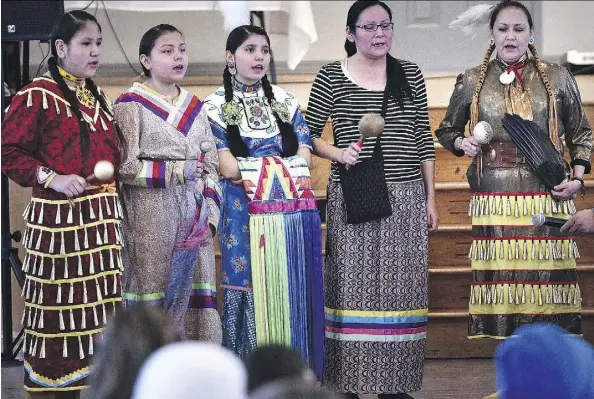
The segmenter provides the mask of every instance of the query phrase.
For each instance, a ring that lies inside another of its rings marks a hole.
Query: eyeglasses
[[[377,24],[372,23],[359,26],[361,25],[356,25],[356,27],[361,28],[368,32],[373,32],[377,31],[378,27],[381,27],[383,31],[384,30],[392,30],[395,23],[391,22],[383,22],[385,23]]]

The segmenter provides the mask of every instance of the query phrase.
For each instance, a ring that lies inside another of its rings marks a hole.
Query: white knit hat
[[[145,362],[140,370],[133,389],[132,399],[169,399],[173,398],[186,399],[245,399],[247,395],[247,374],[244,366],[240,359],[231,352],[221,346],[197,341],[185,341],[169,344],[155,351]]]

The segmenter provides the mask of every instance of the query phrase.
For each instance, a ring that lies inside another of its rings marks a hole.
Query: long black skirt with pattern
[[[387,218],[355,225],[346,223],[346,211],[340,183],[329,183],[328,190],[326,262],[324,271],[325,301],[326,369],[325,384],[336,391],[374,394],[385,393],[414,392],[421,389],[427,341],[428,299],[428,238],[425,191],[422,181],[402,183],[387,183],[393,215]]]

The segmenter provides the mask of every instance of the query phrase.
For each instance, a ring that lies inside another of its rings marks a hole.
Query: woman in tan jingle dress
[[[172,25],[158,25],[145,33],[140,44],[140,61],[148,81],[143,84],[136,83],[116,100],[115,115],[127,140],[127,154],[120,170],[124,216],[125,246],[123,295],[126,306],[140,304],[164,306],[172,317],[182,337],[219,343],[221,339],[221,328],[216,299],[216,280],[213,238],[219,218],[218,160],[213,136],[201,101],[194,95],[178,86],[186,71],[188,61],[184,36]]]

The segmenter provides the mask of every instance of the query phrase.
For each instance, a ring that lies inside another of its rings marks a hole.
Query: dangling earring
[[[489,43],[492,47],[495,43],[494,39],[492,38],[490,38]]]
[[[532,35],[529,39],[529,44],[534,44],[535,41],[533,36]]]
[[[231,75],[235,75],[237,72],[234,62],[228,62],[227,65],[228,70]]]

